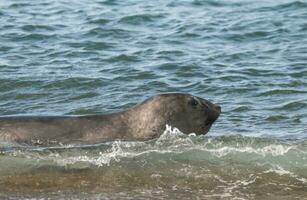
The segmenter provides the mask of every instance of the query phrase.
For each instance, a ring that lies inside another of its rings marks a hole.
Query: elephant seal
[[[206,134],[221,112],[221,107],[199,97],[193,96],[189,94],[179,93],[167,93],[154,96],[137,105],[127,110],[115,113],[103,115],[73,116],[6,116],[0,117],[0,141],[8,141],[21,143],[40,144],[44,145],[58,143],[62,144],[79,143],[96,143],[118,139],[125,140],[143,140],[152,139],[160,136],[165,129],[166,124],[177,128],[185,133]]]

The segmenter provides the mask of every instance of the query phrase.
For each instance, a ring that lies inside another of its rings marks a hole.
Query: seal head
[[[219,116],[221,112],[221,107],[212,103],[209,101],[199,97],[188,94],[178,93],[169,93],[165,94],[161,94],[150,98],[133,108],[137,113],[130,117],[134,120],[130,123],[134,129],[133,134],[135,138],[144,137],[154,138],[162,134],[166,124],[177,128],[184,133],[194,133],[197,135],[206,134]]]

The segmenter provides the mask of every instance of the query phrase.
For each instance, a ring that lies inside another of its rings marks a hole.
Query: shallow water
[[[219,1],[210,0],[160,1],[117,0],[71,1],[60,0],[40,1],[12,1],[0,1],[0,115],[54,115],[108,113],[124,109],[159,92],[187,92],[210,100],[221,105],[223,112],[207,136],[203,137],[186,136],[169,131],[156,140],[145,142],[112,142],[89,146],[61,146],[48,148],[21,146],[0,141],[0,198],[86,198],[135,199],[162,198],[179,199],[187,198],[202,199],[261,199],[302,199],[307,197],[307,155],[307,65],[307,1],[259,1],[241,0]]]
[[[144,142],[124,142],[120,141],[88,146],[63,146],[43,148],[33,147],[21,147],[4,151],[1,157],[0,182],[4,199],[8,196],[17,199],[21,197],[35,198],[65,198],[69,197],[78,199],[89,198],[134,199],[146,199],[150,198],[163,199],[167,198],[176,199],[202,199],[207,198],[211,199],[222,198],[230,199],[239,198],[248,199],[259,198],[282,199],[306,199],[307,187],[307,143],[301,141],[277,140],[266,138],[257,138],[240,136],[200,137],[186,135],[168,127],[162,136],[155,140]]]

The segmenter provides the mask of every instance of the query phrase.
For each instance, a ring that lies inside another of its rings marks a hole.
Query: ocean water
[[[307,1],[278,0],[255,1],[247,0],[181,0],[131,1],[117,0],[69,1],[65,0],[33,1],[1,0],[0,5],[0,115],[74,115],[110,113],[125,109],[155,94],[165,92],[187,92],[210,100],[222,106],[222,114],[206,136],[195,136],[182,133],[174,127],[167,127],[161,137],[150,141],[116,141],[93,145],[39,147],[16,144],[0,141],[0,198],[5,199],[199,199],[307,199],[307,5]]]

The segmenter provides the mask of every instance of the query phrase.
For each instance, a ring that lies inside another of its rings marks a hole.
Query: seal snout
[[[211,111],[209,115],[209,117],[206,122],[206,125],[210,125],[214,123],[218,118],[221,112],[221,106],[220,106],[216,104],[211,103]]]
[[[220,114],[221,112],[221,106],[217,105],[214,105],[215,110],[217,110]]]
[[[218,118],[221,112],[221,106],[217,105],[218,104],[213,104],[213,108],[215,113],[214,116],[215,114],[214,119],[215,117],[214,121]]]
[[[204,104],[205,106],[205,107],[209,108],[209,109],[214,111],[218,113],[218,116],[221,112],[221,106],[220,106],[209,101],[204,99],[202,99],[203,106]]]

